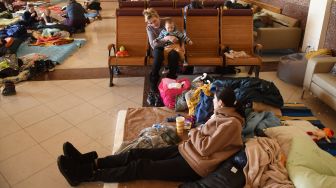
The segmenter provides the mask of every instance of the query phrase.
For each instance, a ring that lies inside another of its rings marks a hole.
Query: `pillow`
[[[331,70],[331,74],[334,76],[336,76],[336,62]]]
[[[277,140],[280,146],[286,157],[287,157],[291,146],[291,142],[293,137],[300,136],[306,137],[312,140],[307,134],[306,132],[309,131],[313,131],[319,128],[313,126],[310,122],[303,120],[287,120],[282,123],[288,126],[280,126],[276,127],[268,128],[264,131],[267,136],[269,137]]]
[[[322,150],[308,137],[295,136],[292,141],[292,146],[289,152],[286,165],[290,179],[294,182],[295,187],[300,188],[314,188],[318,187],[329,188],[335,187],[336,183],[336,161],[334,157],[328,153]]]

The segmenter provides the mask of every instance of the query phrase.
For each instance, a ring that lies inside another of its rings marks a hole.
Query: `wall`
[[[274,5],[282,8],[282,14],[295,18],[300,20],[302,30],[303,29],[305,29],[306,22],[307,18],[310,0],[260,0],[258,1]]]
[[[335,0],[332,2],[330,18],[329,19],[329,23],[327,27],[326,36],[324,46],[325,48],[329,48],[333,50],[334,55],[336,55],[336,20],[336,2]]]

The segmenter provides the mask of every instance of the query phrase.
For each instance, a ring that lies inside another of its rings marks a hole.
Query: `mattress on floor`
[[[41,46],[29,46],[27,42],[22,43],[19,47],[16,53],[17,53],[18,58],[19,57],[32,53],[39,53],[47,55],[49,59],[53,61],[58,62],[58,64],[62,64],[67,57],[68,57],[74,52],[86,43],[86,39],[76,39],[71,43],[58,46],[47,46],[49,47]]]

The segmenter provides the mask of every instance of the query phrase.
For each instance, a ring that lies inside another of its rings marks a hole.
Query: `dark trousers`
[[[97,166],[98,169],[95,175],[95,181],[112,182],[122,182],[136,180],[156,180],[179,181],[192,181],[197,180],[201,178],[189,165],[180,154],[177,146],[169,146],[171,147],[152,149],[133,149],[127,152],[116,155],[107,156],[107,157],[98,159]]]
[[[150,87],[151,91],[158,91],[157,87],[160,79],[160,75],[159,72],[163,62],[164,58],[164,48],[162,47],[157,47],[153,49],[153,54],[154,62],[153,60],[152,70],[150,74]],[[168,55],[168,64],[169,72],[167,76],[169,78],[176,79],[177,75],[178,65],[179,59],[179,55],[176,51],[172,50]]]

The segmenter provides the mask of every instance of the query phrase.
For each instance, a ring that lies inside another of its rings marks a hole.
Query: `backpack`
[[[190,79],[184,78],[178,79],[176,80],[168,78],[163,78],[159,85],[159,89],[161,97],[163,101],[164,105],[171,109],[175,107],[175,101],[177,96],[181,94],[182,94],[182,92],[189,89],[191,84],[189,80]]]

